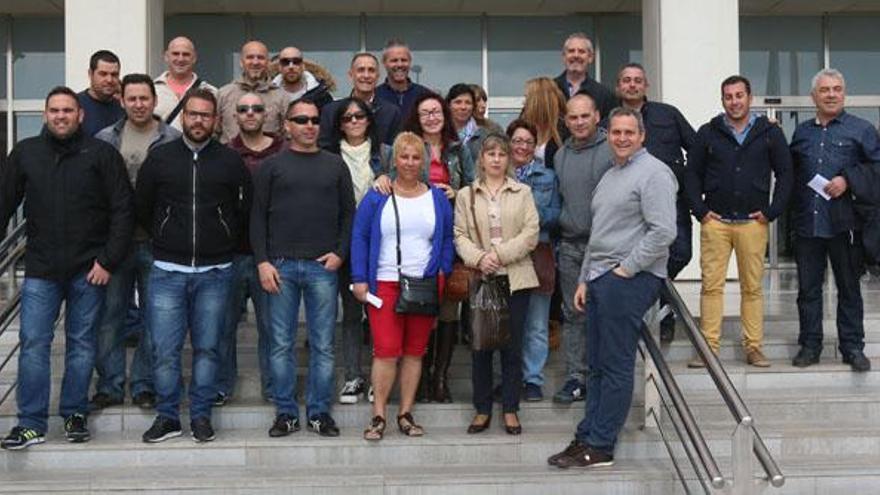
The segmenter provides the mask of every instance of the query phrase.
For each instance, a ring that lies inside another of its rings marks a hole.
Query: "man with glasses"
[[[385,101],[378,97],[376,90],[379,74],[379,61],[372,53],[362,52],[354,55],[348,72],[353,88],[350,96],[364,100],[372,108],[378,138],[380,142],[391,145],[401,127],[401,112],[397,105]],[[319,144],[323,149],[329,147],[334,125],[333,118],[337,111],[339,106],[345,103],[344,99],[335,101],[325,106],[321,111],[321,122]]]
[[[238,124],[236,118],[236,106],[239,99],[246,93],[254,93],[260,95],[266,108],[264,131],[275,134],[281,134],[285,108],[290,100],[286,92],[270,81],[268,68],[269,60],[268,49],[265,44],[259,41],[251,41],[244,44],[241,49],[240,55],[241,77],[220,88],[217,96],[219,120],[214,131],[222,143],[227,143],[239,133]]]
[[[216,94],[217,89],[201,78],[194,71],[194,66],[198,59],[196,50],[192,41],[188,38],[182,36],[174,38],[170,41],[164,54],[164,60],[168,69],[154,80],[158,100],[155,112],[167,123],[179,130],[181,129],[181,101],[186,92],[193,88],[207,89]]]
[[[412,54],[407,44],[402,39],[392,38],[387,42],[382,55],[382,62],[386,72],[386,81],[376,88],[376,96],[380,99],[398,106],[404,119],[409,115],[417,98],[430,90],[424,86],[411,81],[409,74],[412,62]]]
[[[268,363],[268,335],[266,331],[266,293],[260,288],[253,256],[248,237],[244,236],[235,256],[233,264],[233,280],[228,302],[226,306],[226,318],[218,352],[220,361],[217,380],[217,393],[214,400],[214,406],[224,406],[234,390],[237,376],[237,330],[246,300],[249,296],[253,302],[258,338],[258,356],[262,396],[266,399],[271,399]],[[263,132],[266,110],[263,102],[259,95],[252,93],[247,93],[238,100],[236,107],[236,119],[241,132],[227,145],[240,155],[253,178],[263,161],[280,151],[284,145],[284,140],[279,136]]]
[[[286,47],[278,53],[278,60],[279,74],[271,81],[286,92],[290,101],[302,98],[314,101],[320,108],[333,101],[328,85],[323,81],[319,79],[310,71],[306,69],[302,52],[297,47]]]
[[[139,172],[136,187],[136,208],[139,225],[150,231],[154,261],[149,280],[146,313],[155,356],[154,373],[158,414],[151,428],[141,436],[145,443],[155,443],[182,435],[179,412],[182,384],[181,353],[189,327],[192,350],[192,376],[189,386],[191,433],[195,442],[211,442],[215,436],[211,421],[211,409],[216,390],[217,353],[232,279],[232,262],[242,238],[250,200],[250,177],[239,155],[212,138],[217,115],[215,96],[208,89],[191,90],[184,98],[183,117],[183,137],[152,150]]]
[[[337,313],[338,278],[337,273],[349,251],[351,229],[355,207],[352,181],[348,168],[340,156],[321,150],[317,143],[320,122],[319,111],[315,102],[301,99],[290,103],[285,128],[290,138],[289,148],[265,161],[255,176],[254,205],[251,217],[250,238],[262,288],[268,293],[271,385],[277,415],[269,431],[269,437],[286,436],[300,429],[299,408],[296,398],[297,372],[295,346],[300,301],[304,299],[309,349],[309,366],[306,395],[308,427],[322,436],[339,436],[339,430],[330,414],[335,385],[334,337]]]

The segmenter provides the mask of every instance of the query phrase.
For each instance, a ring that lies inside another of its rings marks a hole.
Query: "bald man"
[[[250,41],[243,45],[240,52],[240,58],[241,76],[220,89],[218,95],[218,109],[220,116],[220,120],[215,131],[222,143],[227,143],[239,134],[239,128],[236,116],[236,106],[240,98],[249,92],[259,95],[265,106],[265,118],[263,131],[272,134],[281,134],[287,104],[291,101],[289,95],[281,88],[270,81],[269,76],[269,52],[265,44],[259,41]]]
[[[175,38],[170,41],[164,54],[164,58],[167,68],[154,82],[156,88],[157,102],[155,113],[167,123],[179,130],[181,130],[179,105],[184,94],[190,89],[194,87],[208,90],[216,94],[217,88],[198,77],[194,70],[194,66],[197,60],[197,54],[194,44],[190,39],[181,36]]]

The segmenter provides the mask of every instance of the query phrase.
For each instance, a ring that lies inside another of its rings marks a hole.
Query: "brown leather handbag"
[[[463,261],[458,260],[454,263],[452,272],[447,278],[444,293],[444,301],[459,302],[467,300],[470,294],[470,289],[473,279],[481,275],[480,271],[466,266]],[[471,193],[470,207],[474,220],[477,231],[477,236],[479,241],[479,230],[476,224],[475,205],[475,196],[472,188]]]
[[[532,289],[537,293],[545,295],[552,295],[554,291],[556,282],[556,264],[552,246],[548,243],[544,242],[539,242],[531,255],[534,267],[539,283],[539,287]]]

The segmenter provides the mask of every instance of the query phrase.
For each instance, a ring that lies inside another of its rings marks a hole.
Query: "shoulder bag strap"
[[[400,238],[401,234],[400,229],[400,225],[398,209],[396,201],[396,196],[392,187],[391,194],[391,198],[393,206],[395,216],[396,236],[396,247],[397,265],[398,275],[400,279],[402,277],[401,268],[402,262],[402,258],[400,246]]]
[[[184,99],[182,96],[178,103],[169,115],[166,117],[165,122],[170,125],[176,118],[181,111],[182,111]],[[202,78],[197,78],[187,91],[187,92],[194,88],[198,88],[202,82]],[[184,95],[187,93],[185,91]]]
[[[482,245],[481,236],[478,224],[477,217],[475,210],[475,202],[476,190],[472,184],[471,186],[467,186],[470,188],[470,208],[474,223],[474,228],[476,232],[476,243],[482,250]]]

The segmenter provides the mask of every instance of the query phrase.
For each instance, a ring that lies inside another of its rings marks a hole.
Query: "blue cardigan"
[[[368,283],[371,292],[375,293],[377,284],[378,261],[381,243],[381,218],[383,209],[390,196],[370,189],[357,208],[353,225],[350,258],[352,283]],[[435,276],[440,272],[448,275],[452,270],[454,254],[453,233],[453,212],[449,201],[442,190],[429,185],[434,200],[435,228],[432,240],[432,248],[430,260],[423,276],[428,277]]]

